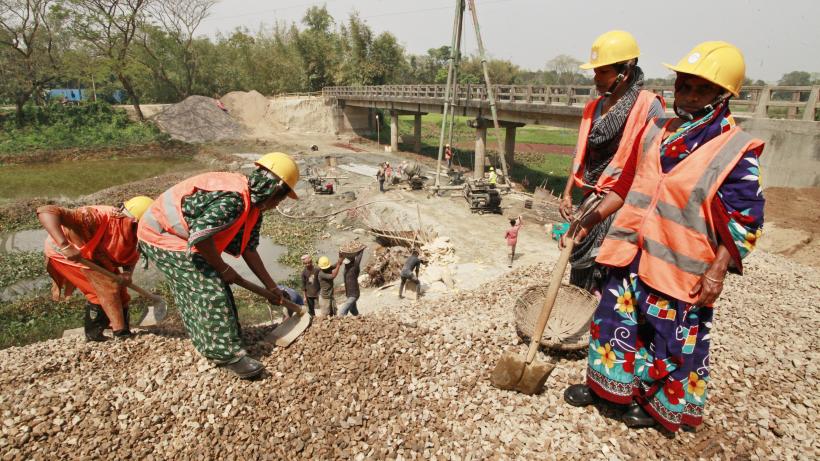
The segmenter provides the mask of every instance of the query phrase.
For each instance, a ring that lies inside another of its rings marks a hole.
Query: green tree
[[[810,73],[805,71],[794,71],[784,74],[778,82],[778,85],[785,86],[807,86],[812,84],[812,77]]]
[[[572,85],[584,83],[585,78],[578,68],[582,62],[570,56],[562,54],[548,61],[546,65],[547,70],[555,72],[557,79],[556,84],[563,85]]]
[[[295,45],[302,62],[303,71],[307,78],[307,86],[309,91],[320,91],[324,86],[333,86],[338,46],[337,39],[331,29],[334,23],[333,19],[325,7],[313,6],[307,10],[302,20],[307,29],[296,35]]]
[[[151,0],[70,0],[74,7],[74,34],[92,46],[98,56],[117,78],[131,101],[139,120],[144,120],[140,105],[139,89],[134,85],[135,76],[141,69],[137,69],[138,63],[134,60],[133,47],[138,32],[145,23],[145,10]]]
[[[17,124],[22,126],[24,117],[23,107],[33,97],[41,99],[45,85],[55,80],[59,75],[61,65],[60,42],[57,35],[64,17],[58,8],[59,2],[51,0],[1,0],[0,5],[0,94],[15,103]]]

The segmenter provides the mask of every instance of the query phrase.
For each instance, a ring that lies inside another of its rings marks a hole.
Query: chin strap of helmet
[[[626,73],[632,68],[632,64],[633,60],[632,60],[618,64],[619,69],[619,73],[616,78],[607,90],[602,96],[609,98],[614,92],[617,87],[623,82],[626,77]]]
[[[702,117],[712,111],[722,103],[727,100],[732,96],[728,91],[716,98],[713,102],[694,112],[688,112],[679,107],[676,102],[673,106],[675,112],[678,117],[686,121],[691,121],[696,119]]]

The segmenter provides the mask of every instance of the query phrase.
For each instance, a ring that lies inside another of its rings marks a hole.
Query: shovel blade
[[[525,358],[516,354],[507,352],[499,360],[491,376],[491,384],[499,389],[508,390],[515,390],[523,374],[526,367]]]
[[[164,320],[167,314],[167,306],[162,298],[154,298],[154,305],[149,305],[143,313],[138,322],[138,326],[145,327],[154,326],[163,320]]]
[[[554,365],[546,362],[535,361],[526,366],[523,374],[516,388],[520,392],[526,395],[533,395],[541,392],[546,381],[554,368]]]
[[[540,393],[543,388],[545,382],[554,368],[553,364],[545,362],[535,361],[529,364],[526,363],[526,358],[512,353],[506,353],[499,361],[491,376],[491,384],[496,387],[503,390],[514,390],[529,395]]]
[[[280,347],[287,347],[301,335],[308,327],[311,321],[311,316],[306,313],[301,315],[294,315],[287,319],[265,337],[264,341]]]

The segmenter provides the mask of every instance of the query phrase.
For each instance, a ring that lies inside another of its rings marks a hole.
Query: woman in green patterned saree
[[[212,362],[245,379],[257,376],[265,369],[261,363],[247,356],[241,345],[238,317],[230,285],[243,280],[221,257],[223,252],[242,258],[270,293],[268,300],[275,303],[281,299],[281,291],[266,269],[257,251],[263,212],[275,207],[287,197],[297,198],[294,191],[300,173],[294,161],[286,154],[270,152],[256,162],[257,167],[248,177],[237,173],[207,173],[190,178],[170,188],[155,201],[143,217],[138,230],[141,251],[167,278],[186,329],[197,351]]]

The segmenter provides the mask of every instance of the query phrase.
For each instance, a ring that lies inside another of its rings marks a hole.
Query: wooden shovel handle
[[[240,278],[234,283],[266,299],[270,298],[272,293],[265,288],[255,284],[243,278]],[[303,311],[303,307],[292,302],[283,297],[275,304],[277,304],[284,306],[290,310],[301,312]]]
[[[541,338],[547,324],[563,278],[564,273],[574,245],[574,240],[571,238],[565,238],[566,243],[552,272],[548,291],[535,328],[531,337],[531,341],[526,360],[527,365],[532,362],[540,345]]]
[[[85,265],[90,269],[107,276],[115,281],[119,284],[123,284],[124,279],[118,275],[106,269],[91,261],[84,258],[79,258],[79,262]],[[132,283],[129,283],[125,285],[141,295],[148,298],[155,299],[159,296],[150,292]]]

